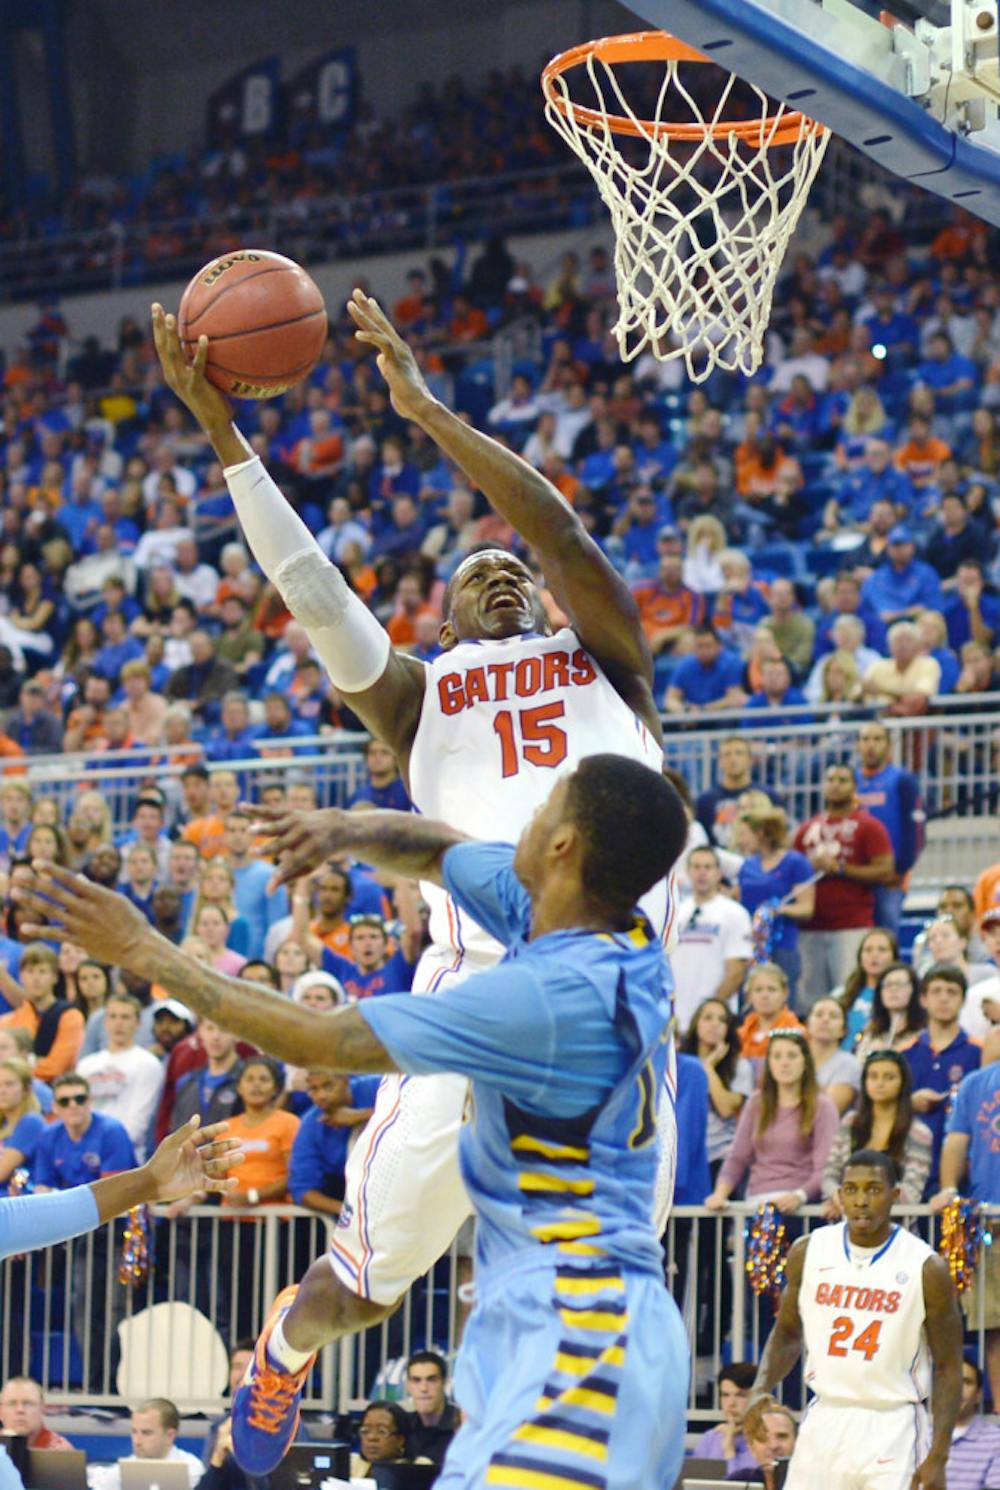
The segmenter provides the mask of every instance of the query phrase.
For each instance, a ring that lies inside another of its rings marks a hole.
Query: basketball
[[[206,377],[225,393],[244,399],[263,399],[279,395],[305,378],[320,359],[327,335],[327,317],[322,295],[312,278],[295,262],[272,251],[247,249],[217,257],[200,269],[185,288],[178,314],[178,330],[185,355],[192,361],[202,334],[209,338]]]

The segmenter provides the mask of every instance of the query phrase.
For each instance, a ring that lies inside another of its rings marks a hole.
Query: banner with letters
[[[207,134],[209,147],[217,148],[237,140],[248,140],[271,136],[276,130],[281,99],[279,80],[279,61],[277,57],[268,57],[248,65],[211,95],[208,103]]]
[[[285,85],[285,102],[292,140],[299,144],[308,129],[318,126],[325,132],[351,129],[355,120],[358,92],[358,77],[355,47],[349,46],[326,52],[312,61]]]

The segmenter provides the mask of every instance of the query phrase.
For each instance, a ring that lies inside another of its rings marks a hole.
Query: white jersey
[[[409,761],[410,795],[419,812],[486,840],[515,841],[535,810],[547,799],[556,781],[590,755],[607,752],[628,756],[660,771],[663,751],[568,627],[549,637],[533,633],[500,640],[463,641],[428,664],[424,701]],[[425,884],[422,891],[431,910],[430,933],[433,943],[450,951],[452,964],[492,965],[503,949],[465,916],[441,888]],[[668,900],[666,885],[658,886],[642,906],[659,935],[665,934]]]
[[[874,1252],[851,1248],[846,1223],[819,1228],[810,1235],[805,1255],[799,1301],[806,1351],[806,1383],[822,1402],[861,1408],[887,1408],[926,1401],[930,1388],[930,1360],[925,1331],[923,1266],[934,1250],[907,1230],[895,1225],[889,1239]]]

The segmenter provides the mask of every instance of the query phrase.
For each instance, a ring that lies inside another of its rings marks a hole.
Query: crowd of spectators
[[[885,717],[922,715],[954,695],[968,711],[988,709],[1000,666],[996,511],[1000,473],[1000,311],[990,234],[959,211],[929,244],[906,242],[885,212],[835,223],[817,259],[795,258],[780,286],[764,372],[752,381],[718,376],[692,390],[676,362],[621,365],[613,336],[613,277],[605,249],[566,258],[543,286],[495,238],[462,274],[415,268],[394,313],[435,392],[467,412],[548,475],[634,589],[669,731],[719,724],[716,775],[694,802],[675,967],[685,1060],[684,1198],[722,1210],[733,1196],[774,1197],[789,1216],[813,1200],[835,1215],[838,1156],[861,1143],[893,1153],[907,1198],[942,1204],[966,1179],[976,1199],[1000,1202],[1000,1175],[983,1127],[1000,1075],[1000,869],[943,892],[938,917],[903,958],[898,939],[906,877],[920,855],[922,811],[915,777],[895,764]],[[291,898],[269,891],[240,798],[314,806],[315,781],[296,769],[315,736],[359,727],[239,540],[218,462],[165,389],[144,328],[123,322],[115,348],[70,345],[67,325],[49,307],[25,350],[6,360],[0,446],[0,755],[0,863],[9,889],[32,856],[50,857],[124,890],[163,932],[221,970],[266,983],[317,1010],[406,986],[425,930],[414,886],[378,883],[363,866],[331,861]],[[130,1165],[150,1142],[196,1111],[256,1136],[225,1209],[245,1213],[290,1198],[318,1213],[337,1214],[349,1141],[372,1107],[370,1085],[281,1068],[146,983],[20,936],[18,907],[8,898],[0,955],[0,1182],[58,1188]],[[402,650],[435,657],[444,586],[465,554],[484,541],[519,547],[517,536],[418,431],[398,418],[344,318],[334,313],[327,350],[311,378],[280,400],[242,407],[239,420],[293,504]],[[822,726],[832,761],[817,784],[817,811],[795,824],[745,731],[803,718]],[[485,400],[467,365],[494,327],[516,316],[537,321],[543,361],[520,363],[503,397]],[[137,779],[124,815],[99,787],[49,795],[28,770],[58,752],[79,754],[81,778],[126,750]],[[408,806],[394,758],[371,740],[358,805]],[[993,1398],[1000,1390],[1000,1317],[995,1286],[985,1314]],[[539,574],[550,621],[561,620]]]

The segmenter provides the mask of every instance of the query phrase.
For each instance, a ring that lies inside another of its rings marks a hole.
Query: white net
[[[761,364],[773,292],[782,261],[828,143],[830,134],[822,126],[772,101],[759,89],[690,59],[643,61],[644,80],[636,80],[631,68],[589,52],[567,73],[545,69],[546,117],[588,168],[613,219],[619,316],[614,329],[623,361],[631,360],[648,348],[661,362],[683,357],[691,379],[702,382],[716,367],[751,375]],[[624,93],[626,80],[649,107],[642,118]],[[571,79],[579,92],[590,86],[586,103],[570,98]],[[649,71],[657,69],[654,94],[649,88]],[[712,93],[707,109],[699,95]]]

